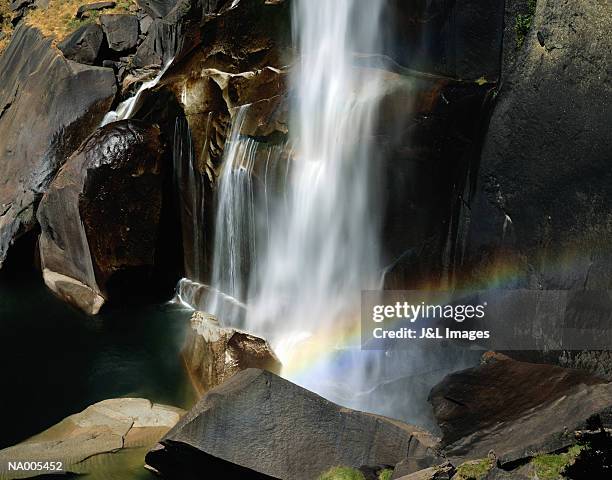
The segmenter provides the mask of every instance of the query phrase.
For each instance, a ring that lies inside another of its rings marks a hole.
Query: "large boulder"
[[[125,14],[117,14],[113,15],[104,15],[100,16],[100,23],[105,34],[110,49],[116,52],[121,53],[134,49],[137,45],[139,38],[139,21],[136,16]]]
[[[423,452],[435,449],[437,439],[421,429],[390,419],[343,408],[267,371],[248,369],[237,374],[220,386],[210,391],[161,441],[159,445],[148,453],[146,459],[147,464],[169,478],[192,479],[223,474],[226,478],[270,478],[300,480],[312,480],[332,467],[342,465],[358,468],[364,465],[393,465],[408,456],[423,456]]]
[[[113,461],[121,460],[121,453],[153,445],[171,428],[176,424],[185,412],[178,408],[153,403],[146,399],[134,398],[121,398],[102,401],[88,407],[81,412],[68,417],[59,423],[19,444],[0,451],[0,476],[5,479],[8,474],[8,462],[62,462],[61,472],[77,474],[98,473],[103,469],[116,468],[116,476],[125,474],[126,465],[112,465]],[[30,478],[40,475],[40,471],[11,471],[11,478]],[[115,478],[112,474],[106,478]]]
[[[266,340],[232,328],[221,327],[215,317],[196,311],[191,318],[191,327],[188,331],[184,348],[182,353],[192,381],[196,389],[200,395],[221,384],[232,376],[240,371],[250,368],[257,368],[280,374],[282,366],[272,349]]]
[[[57,45],[67,59],[85,64],[94,65],[99,56],[104,38],[104,33],[99,24],[89,24],[81,27]]]
[[[612,172],[609,167],[612,150],[612,131],[609,127],[612,102],[612,86],[609,66],[612,61],[612,17],[609,2],[572,0],[562,2],[539,0],[522,52],[517,58],[513,72],[508,72],[499,94],[484,146],[473,199],[465,214],[468,248],[463,264],[471,269],[471,279],[485,282],[501,273],[516,286],[541,289],[609,289],[612,285],[612,260],[608,246],[612,240],[612,216],[609,206],[612,199]]]
[[[154,263],[162,204],[163,147],[159,128],[139,121],[127,120],[107,125],[96,131],[70,158],[55,178],[41,202],[38,217],[41,227],[40,254],[45,282],[56,294],[89,314],[96,314],[108,297],[107,285],[112,276],[118,272],[150,266]]]
[[[480,366],[449,375],[431,390],[430,400],[443,435],[442,441],[445,453],[450,459],[473,460],[485,458],[493,449],[499,463],[503,465],[538,455],[561,450],[577,442],[576,431],[611,426],[609,412],[612,407],[612,383],[579,370],[565,369],[557,366],[514,361],[501,355]]]
[[[8,48],[0,57],[0,162],[0,267],[4,261],[9,247],[15,239],[35,226],[35,213],[38,202],[60,167],[89,134],[95,129],[112,103],[116,92],[115,78],[112,70],[82,65],[66,60],[58,50],[53,47],[51,38],[46,38],[36,29],[21,25],[16,31]]]

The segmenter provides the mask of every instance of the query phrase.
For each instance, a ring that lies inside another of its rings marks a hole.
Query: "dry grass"
[[[77,11],[80,6],[89,2],[81,0],[50,0],[48,8],[44,9],[37,9],[30,12],[25,19],[27,23],[40,29],[43,34],[47,36],[54,36],[56,40],[61,41],[77,29],[83,25],[96,22],[98,17],[103,14],[110,14],[127,13],[135,4],[135,0],[116,0],[117,6],[112,9],[107,9],[100,11],[89,12],[89,17],[84,19],[76,19],[75,16]]]
[[[7,46],[10,40],[10,38],[13,32],[13,28],[11,22],[12,17],[12,13],[10,9],[10,0],[0,0],[0,35],[3,37],[0,41],[0,55]]]

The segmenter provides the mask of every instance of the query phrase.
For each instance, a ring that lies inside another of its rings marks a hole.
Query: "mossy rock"
[[[359,470],[349,467],[337,466],[339,467],[334,467],[323,474],[317,480],[365,480],[364,476]]]
[[[539,455],[533,458],[530,463],[534,470],[540,480],[556,480],[564,478],[563,474],[566,468],[572,465],[580,454],[586,447],[582,445],[573,445],[568,451],[563,453]]]
[[[465,462],[457,468],[457,473],[453,476],[453,480],[483,480],[491,470],[493,466],[489,458]]]

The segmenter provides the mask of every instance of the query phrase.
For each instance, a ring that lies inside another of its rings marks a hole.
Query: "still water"
[[[195,400],[179,353],[191,313],[175,305],[135,306],[109,309],[96,318],[90,318],[58,300],[46,289],[37,271],[31,269],[26,271],[0,271],[0,449],[15,444],[100,400],[119,397],[144,397],[154,402],[189,408]],[[148,478],[148,473],[142,469],[142,456],[131,468],[121,478]]]

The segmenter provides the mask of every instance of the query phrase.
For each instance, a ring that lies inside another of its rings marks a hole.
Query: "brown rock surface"
[[[192,317],[183,352],[185,362],[194,386],[200,395],[221,384],[235,374],[249,368],[260,368],[280,375],[282,365],[266,340],[235,329],[221,327],[215,317],[199,312],[195,312]]]
[[[64,472],[79,474],[85,474],[96,470],[116,452],[150,446],[176,424],[185,412],[178,408],[151,403],[149,400],[136,398],[121,398],[102,401],[90,406],[81,412],[70,416],[43,432],[19,444],[0,451],[0,476],[7,474],[7,461],[62,462]],[[31,471],[27,472],[11,472],[12,478],[29,478],[40,474],[40,472]]]
[[[162,200],[162,146],[159,128],[142,122],[129,120],[110,124],[96,131],[70,158],[52,183],[39,208],[38,218],[41,225],[40,252],[45,282],[58,295],[89,314],[96,314],[109,295],[106,288],[111,277],[118,272],[152,265],[154,261]]]
[[[463,460],[486,458],[490,451],[494,451],[500,463],[504,464],[536,455],[556,451],[576,443],[575,432],[594,424],[606,426],[609,422],[609,415],[605,414],[612,406],[612,385],[605,380],[582,371],[561,368],[557,366],[519,362],[502,357],[477,367],[451,374],[431,390],[430,401],[443,434],[444,451],[451,461],[459,458]]]

